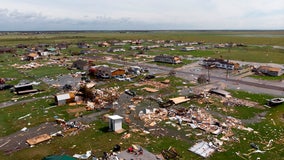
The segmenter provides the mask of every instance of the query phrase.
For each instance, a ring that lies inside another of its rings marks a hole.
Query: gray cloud
[[[125,17],[117,19],[105,16],[98,16],[93,20],[85,20],[83,16],[82,20],[67,18],[50,18],[39,13],[30,13],[20,12],[16,10],[10,11],[7,9],[0,9],[0,30],[4,31],[11,30],[11,31],[16,30],[22,31],[29,30],[133,30],[156,29],[170,29],[173,27],[177,27],[170,24],[166,24],[148,23],[141,21],[133,21],[129,18]]]

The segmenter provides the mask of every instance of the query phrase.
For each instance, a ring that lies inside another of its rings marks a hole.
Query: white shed
[[[123,117],[122,117],[118,115],[113,115],[109,116],[109,129],[113,131],[118,131],[122,129],[122,123]]]

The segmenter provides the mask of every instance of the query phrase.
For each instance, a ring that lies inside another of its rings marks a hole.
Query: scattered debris
[[[26,127],[23,128],[19,131],[25,132],[29,129]]]
[[[159,90],[147,87],[145,87],[142,89],[148,92],[154,93],[159,91]]]
[[[271,98],[273,99],[268,99],[267,101],[267,105],[270,106],[276,106],[281,104],[284,103],[284,98]]]
[[[18,120],[20,120],[28,117],[32,115],[31,114],[30,112],[29,114],[27,114],[23,116],[18,118]]]
[[[175,98],[170,98],[169,100],[173,102],[174,104],[178,104],[189,101],[191,99],[184,97],[177,97]]]
[[[189,147],[189,151],[191,151],[205,158],[209,157],[210,155],[214,153],[216,149],[214,148],[216,148],[212,143],[204,142],[206,141],[202,141],[195,144],[195,145],[190,148]]]
[[[49,140],[52,138],[50,135],[46,134],[42,134],[42,135],[37,136],[27,140],[25,141],[30,145],[35,145],[42,142]]]
[[[86,151],[86,154],[74,154],[73,156],[74,158],[83,159],[88,159],[91,155],[92,152],[90,151]]]
[[[164,158],[167,159],[178,159],[182,157],[177,153],[176,149],[170,146],[167,150],[162,150],[162,152],[161,152]]]

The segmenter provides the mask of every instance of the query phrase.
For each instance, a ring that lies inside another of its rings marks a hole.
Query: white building
[[[109,119],[109,129],[113,131],[117,131],[122,130],[122,123],[123,117],[122,117],[118,115],[112,115],[108,117]]]

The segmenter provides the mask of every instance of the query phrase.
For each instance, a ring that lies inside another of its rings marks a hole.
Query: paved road
[[[39,97],[25,100],[17,101],[12,101],[4,102],[0,103],[0,108],[3,108],[18,104],[20,104],[32,102],[40,99],[45,99],[53,97],[51,96],[42,96],[44,97]]]
[[[237,84],[242,84],[247,86],[251,86],[260,88],[274,90],[279,91],[284,93],[284,83],[282,82],[276,83],[272,83],[269,81],[260,80],[250,81],[244,78],[242,80],[234,78],[229,78],[216,76],[211,74],[210,76],[210,80],[213,81],[218,81],[229,82]],[[205,73],[198,73],[190,71],[173,69],[173,68],[162,66],[158,66],[154,64],[142,63],[128,62],[116,60],[112,60],[113,63],[115,63],[127,65],[137,65],[151,69],[156,69],[167,72],[167,73],[173,70],[175,70],[177,74],[193,75],[196,77]],[[185,78],[188,79],[186,76],[182,76],[181,78]],[[255,82],[258,81],[260,82]]]

